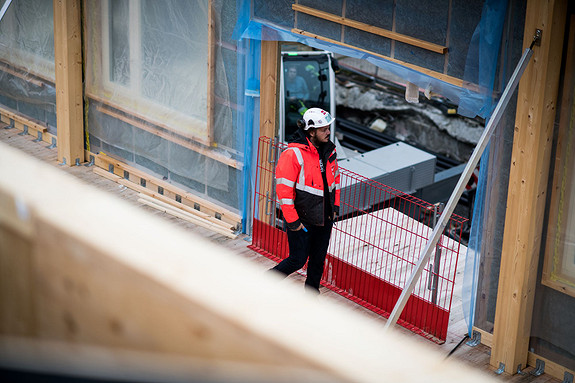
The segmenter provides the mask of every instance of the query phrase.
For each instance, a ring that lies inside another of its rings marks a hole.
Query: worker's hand
[[[307,230],[303,224],[301,222],[300,225],[296,230],[297,231],[304,230],[302,231],[307,232]]]

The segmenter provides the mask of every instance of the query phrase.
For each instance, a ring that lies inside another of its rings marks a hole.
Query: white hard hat
[[[305,122],[304,130],[308,130],[314,128],[319,128],[327,126],[334,122],[335,120],[330,114],[330,113],[320,108],[313,107],[309,109],[304,113],[303,118]]]

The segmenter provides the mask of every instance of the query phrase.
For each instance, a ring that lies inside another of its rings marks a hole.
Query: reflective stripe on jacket
[[[319,226],[324,225],[324,184],[321,172],[320,155],[314,144],[313,146],[306,137],[304,144],[301,140],[289,144],[287,149],[280,155],[276,169],[276,192],[284,216],[290,229],[296,229],[301,222]],[[339,213],[340,197],[340,179],[334,143],[328,142],[325,152],[326,160],[326,177],[328,185],[329,196],[328,200],[334,212]]]

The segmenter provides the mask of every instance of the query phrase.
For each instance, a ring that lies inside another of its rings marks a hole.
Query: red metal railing
[[[334,227],[328,251],[322,285],[385,317],[389,316],[426,244],[439,213],[438,207],[340,167],[342,193],[340,210],[343,214]],[[401,315],[398,324],[439,343],[445,341],[452,299],[458,256],[462,247],[459,240],[452,238],[460,238],[463,224],[467,220],[453,214],[446,229]],[[279,262],[288,256],[287,238],[275,192],[275,165],[280,152],[286,147],[263,136],[259,141],[254,206],[254,213],[251,248],[271,259]]]

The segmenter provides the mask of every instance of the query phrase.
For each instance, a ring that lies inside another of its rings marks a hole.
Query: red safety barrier
[[[438,207],[340,167],[342,200],[340,208],[342,215],[335,224],[327,255],[325,271],[322,278],[322,285],[387,318],[392,310],[415,266],[432,232],[434,223],[439,217]],[[463,249],[459,240],[465,218],[453,215],[399,319],[398,324],[439,343],[445,342],[446,337],[459,252]],[[275,165],[280,152],[287,147],[263,136],[259,141],[254,206],[254,213],[251,248],[271,259],[279,262],[288,256],[287,235],[275,193]]]

